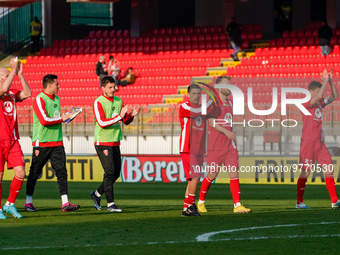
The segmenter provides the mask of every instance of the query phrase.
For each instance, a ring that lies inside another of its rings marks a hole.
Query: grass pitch
[[[102,211],[96,211],[89,195],[99,184],[95,183],[69,183],[69,199],[71,203],[78,203],[82,206],[78,212],[61,213],[61,203],[56,182],[38,182],[33,202],[40,212],[27,212],[23,210],[25,195],[25,182],[16,204],[19,212],[23,215],[22,219],[11,218],[0,221],[0,254],[108,254],[225,254],[339,254],[338,243],[340,235],[340,210],[332,210],[329,196],[325,185],[306,186],[305,203],[312,208],[308,210],[295,209],[296,185],[241,185],[243,204],[252,209],[251,214],[234,214],[231,195],[228,184],[213,184],[206,200],[208,212],[199,217],[180,217],[186,184],[170,183],[115,183],[115,200],[123,211],[122,213],[107,213],[105,196],[102,200]],[[10,182],[3,182],[3,204],[7,200]],[[211,236],[207,241],[197,241],[198,237],[211,232],[225,231]]]

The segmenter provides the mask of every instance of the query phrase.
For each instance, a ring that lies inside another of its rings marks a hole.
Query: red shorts
[[[300,163],[303,169],[307,169],[309,165],[313,164],[317,161],[319,165],[332,165],[332,161],[331,156],[326,146],[325,146],[324,142],[318,141],[306,141],[302,140],[301,142],[300,149],[300,154],[299,165]]]
[[[7,160],[7,169],[11,169],[14,167],[21,166],[25,166],[24,156],[22,152],[21,147],[18,141],[17,140],[13,141],[9,140],[2,140],[1,138],[0,143],[0,172],[3,172],[5,163]]]
[[[182,161],[183,166],[185,174],[187,180],[194,178],[200,178],[201,176],[201,169],[203,165],[204,155],[193,155],[189,153],[181,153]]]
[[[231,170],[236,171],[239,167],[239,157],[237,149],[231,142],[228,147],[224,150],[216,150],[208,151],[207,161],[207,165],[210,166],[206,169],[211,173],[218,172],[226,170]],[[221,165],[224,164],[224,166]]]

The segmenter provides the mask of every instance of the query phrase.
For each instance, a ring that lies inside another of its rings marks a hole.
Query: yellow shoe
[[[206,206],[205,208],[205,203],[197,203],[198,212],[201,213],[206,213],[207,211]]]
[[[240,205],[235,208],[233,210],[234,213],[250,213],[251,211],[251,209],[247,208],[246,208],[242,205]]]

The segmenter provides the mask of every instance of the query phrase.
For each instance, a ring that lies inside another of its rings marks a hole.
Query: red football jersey
[[[232,147],[236,148],[236,144],[235,141],[230,140],[228,137],[216,130],[212,127],[209,124],[208,131],[209,132],[208,139],[208,150],[210,151],[221,150],[228,150],[230,142],[234,146]],[[232,132],[233,130],[232,124],[233,118],[233,102],[229,99],[227,99],[227,101],[222,103],[221,110],[221,115],[215,119],[220,120],[220,121],[216,121],[216,123]],[[222,121],[223,119],[225,122]]]
[[[20,101],[19,98],[20,90],[12,89],[11,89],[6,93],[0,97],[0,103],[1,107],[0,120],[1,125],[0,126],[0,139],[11,140],[18,140],[19,138],[17,118],[16,103],[16,102]]]
[[[219,106],[215,106],[212,100],[207,101],[207,115],[202,115],[201,105],[191,104],[190,101],[181,104],[179,112],[180,123],[181,125],[180,148],[180,152],[192,153],[195,155],[204,155],[206,152],[206,122],[207,118],[211,118],[216,117],[220,114],[220,110]]]
[[[323,133],[322,128],[322,122],[323,118],[322,109],[323,108],[328,104],[329,104],[328,98],[324,98],[312,106],[311,104],[311,100],[303,104],[303,106],[312,114],[310,115],[306,115],[302,114],[303,126],[301,140],[318,141],[324,141]]]

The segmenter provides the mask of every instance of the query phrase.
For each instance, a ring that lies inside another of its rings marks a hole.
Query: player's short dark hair
[[[130,67],[127,69],[130,70],[130,69],[133,70],[133,69],[134,68]]]
[[[44,89],[47,88],[47,85],[50,84],[54,83],[56,79],[58,79],[57,75],[52,74],[48,74],[44,76],[43,79],[43,87]]]
[[[115,81],[113,77],[109,76],[105,76],[101,81],[101,87],[107,87],[105,86],[109,83],[115,83]]]
[[[313,91],[317,88],[321,88],[322,86],[322,84],[320,82],[316,81],[312,81],[309,85],[308,89]]]
[[[188,86],[187,92],[190,93],[190,90],[195,89],[201,89],[199,88],[201,87],[196,84],[192,84]]]
[[[114,58],[111,54],[109,58],[111,61],[111,59],[115,59]]]
[[[233,17],[232,15],[231,20],[236,21],[236,17],[234,15]]]
[[[223,75],[225,76],[220,76],[217,78],[215,83],[217,84],[221,83],[222,79],[228,79],[230,81],[231,80],[231,76],[229,76]]]

